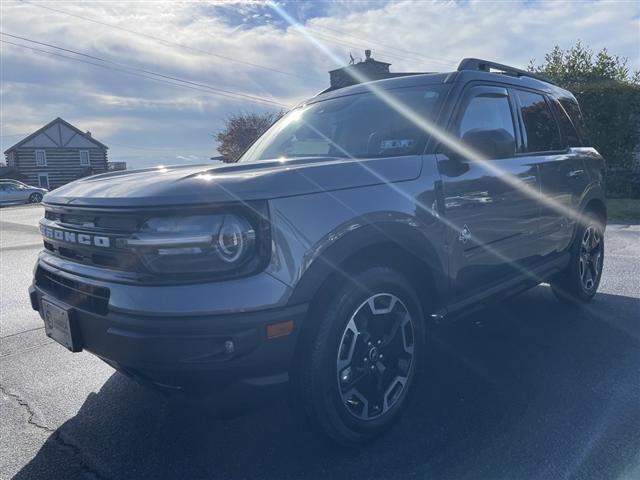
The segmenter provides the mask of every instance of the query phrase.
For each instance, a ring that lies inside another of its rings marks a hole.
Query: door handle
[[[571,178],[576,178],[581,176],[584,174],[584,170],[580,169],[579,170],[575,170],[571,171],[566,175]]]

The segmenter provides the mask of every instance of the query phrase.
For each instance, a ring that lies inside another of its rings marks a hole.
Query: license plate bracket
[[[45,326],[45,331],[47,336],[64,346],[72,352],[80,352],[82,349],[74,319],[73,310],[69,307],[60,303],[54,302],[47,298],[42,298],[41,304],[42,308],[42,314]]]

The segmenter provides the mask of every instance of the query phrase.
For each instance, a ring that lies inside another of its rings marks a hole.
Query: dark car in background
[[[604,161],[584,136],[579,106],[571,93],[531,73],[478,59],[465,59],[456,72],[405,76],[324,92],[288,113],[250,147],[238,163],[229,165],[165,167],[102,174],[65,185],[44,197],[45,215],[40,224],[45,246],[36,265],[30,301],[44,320],[47,334],[72,351],[88,350],[121,371],[147,385],[173,390],[221,392],[237,384],[258,388],[289,382],[293,407],[318,430],[345,444],[365,440],[388,428],[402,411],[419,372],[431,320],[449,318],[548,281],[561,300],[577,303],[589,301],[596,292],[602,271],[606,214],[603,190]]]

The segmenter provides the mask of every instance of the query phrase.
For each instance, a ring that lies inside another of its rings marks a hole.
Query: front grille
[[[57,245],[45,240],[44,247],[49,251],[56,254],[61,257],[80,263],[113,269],[128,271],[138,271],[142,268],[139,258],[133,254],[116,250],[104,252],[90,249],[74,248],[70,248]]]
[[[110,293],[109,288],[95,286],[82,282],[70,279],[38,267],[36,274],[36,285],[45,292],[73,307],[101,315],[105,315],[108,311],[108,305]]]
[[[73,227],[84,227],[93,228],[101,230],[122,231],[132,232],[137,230],[140,225],[140,219],[135,217],[123,215],[107,214],[101,212],[77,214],[75,213],[62,213],[46,210],[45,215],[45,219],[52,220],[61,225],[67,225]]]
[[[67,207],[52,207],[47,205],[45,212],[45,227],[83,234],[107,236],[110,240],[110,245],[106,247],[100,247],[69,242],[54,238],[44,237],[44,246],[48,251],[58,256],[78,263],[112,269],[134,272],[142,270],[142,266],[138,256],[117,246],[117,239],[128,236],[132,233],[138,231],[140,225],[144,220],[144,216],[121,213],[115,213],[89,209],[78,209]]]

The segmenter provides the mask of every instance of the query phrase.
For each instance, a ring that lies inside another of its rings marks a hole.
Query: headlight
[[[125,247],[131,249],[139,255],[146,268],[154,273],[221,273],[233,271],[240,271],[255,259],[257,253],[256,230],[249,220],[240,214],[211,214],[180,217],[158,217],[147,219],[139,232],[124,240]]]

